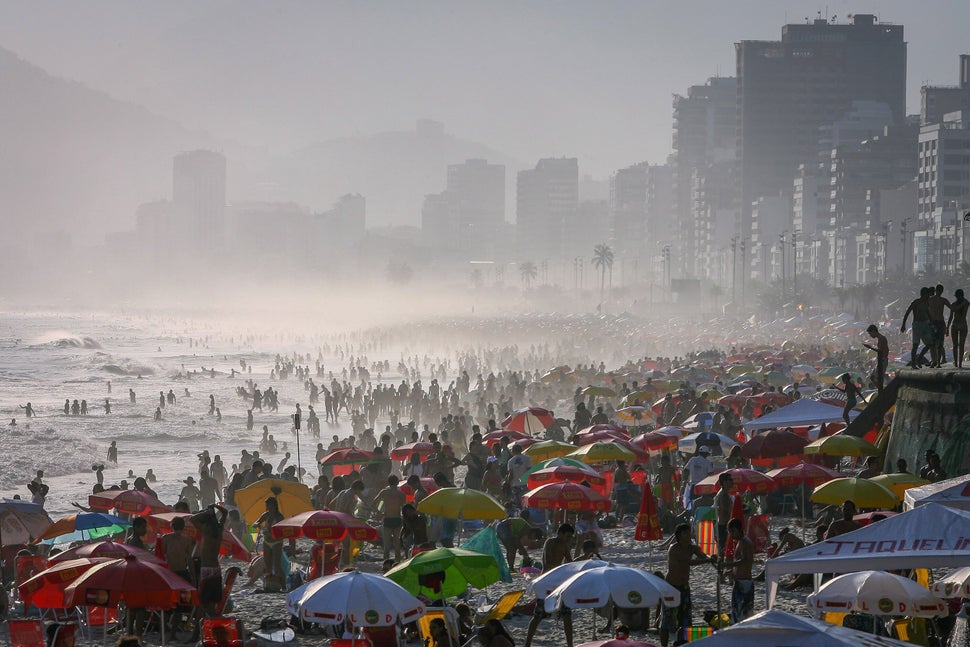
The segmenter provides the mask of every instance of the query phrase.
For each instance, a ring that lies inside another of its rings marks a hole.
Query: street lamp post
[[[796,251],[797,243],[797,230],[793,230],[791,234],[792,262],[792,294],[797,300],[797,249]]]

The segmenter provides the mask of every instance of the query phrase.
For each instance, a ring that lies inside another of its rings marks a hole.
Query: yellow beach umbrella
[[[248,524],[254,523],[265,510],[265,499],[269,497],[276,497],[280,512],[286,517],[291,517],[300,513],[312,511],[314,508],[311,502],[311,491],[307,486],[299,482],[276,479],[263,479],[251,485],[236,491],[235,500],[241,514]]]
[[[820,454],[832,456],[846,456],[855,457],[863,455],[874,456],[879,454],[880,450],[870,443],[858,437],[842,434],[834,434],[817,440],[805,446],[803,450],[804,454]]]
[[[824,505],[840,505],[846,501],[851,501],[859,508],[873,509],[878,508],[895,508],[899,503],[899,498],[892,491],[881,485],[870,480],[851,477],[834,479],[815,488],[812,493],[810,498],[812,502]]]
[[[554,458],[565,456],[576,450],[576,446],[563,442],[552,440],[546,440],[531,445],[522,452],[534,461],[542,461]]]
[[[585,396],[604,397],[616,397],[616,392],[609,388],[601,386],[587,386],[581,390],[581,394]]]
[[[507,517],[507,512],[503,505],[491,496],[478,490],[454,487],[439,489],[428,496],[418,504],[418,510],[424,513],[451,519],[490,520],[500,520]]]
[[[907,489],[929,484],[931,482],[915,475],[907,473],[893,473],[889,474],[882,474],[868,479],[873,482],[878,483],[891,491],[902,500],[904,493]]]
[[[653,400],[655,392],[643,390],[635,391],[623,397],[620,402],[621,406],[625,407],[634,405],[635,402],[639,401],[641,405]]]
[[[636,455],[629,450],[617,444],[604,442],[595,442],[580,448],[567,455],[568,458],[573,458],[588,464],[607,462],[616,460],[631,461],[636,459]]]

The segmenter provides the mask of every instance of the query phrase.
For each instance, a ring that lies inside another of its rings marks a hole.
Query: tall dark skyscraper
[[[775,196],[790,190],[799,164],[816,159],[818,152],[819,128],[833,123],[850,109],[854,100],[879,101],[889,106],[896,124],[903,123],[905,115],[906,64],[907,49],[902,26],[878,23],[872,14],[856,14],[847,25],[818,20],[805,24],[790,24],[783,27],[781,41],[743,41],[736,44],[738,91],[738,140],[741,163],[741,196],[739,232],[743,237],[750,234],[752,202],[763,196]]]

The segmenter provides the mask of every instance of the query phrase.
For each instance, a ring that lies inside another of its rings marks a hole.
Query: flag
[[[660,526],[656,502],[649,484],[645,483],[643,487],[643,491],[640,508],[637,517],[637,523],[635,531],[634,539],[638,541],[659,540],[663,538],[662,530]]]

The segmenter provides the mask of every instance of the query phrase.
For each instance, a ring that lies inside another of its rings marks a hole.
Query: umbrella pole
[[[164,609],[160,609],[160,623],[161,641],[162,647],[165,647],[166,643],[165,628],[165,614]]]

